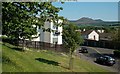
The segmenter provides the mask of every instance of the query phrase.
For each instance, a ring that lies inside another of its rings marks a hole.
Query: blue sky
[[[78,0],[76,1],[83,2],[119,2],[120,0]]]
[[[61,16],[65,16],[64,17],[70,20],[76,20],[82,17],[89,17],[95,19],[101,19],[105,21],[117,21],[118,19],[118,2],[66,2],[63,4],[62,4],[58,2],[55,2],[52,4],[58,7],[63,7],[63,10],[59,12],[60,17]]]

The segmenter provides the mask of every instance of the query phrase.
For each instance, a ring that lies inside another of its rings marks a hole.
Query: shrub
[[[116,50],[113,52],[116,57],[120,57],[120,50]]]
[[[3,41],[1,42],[6,42],[14,45],[18,45],[18,40],[14,38],[10,38],[6,36],[1,36],[0,39]]]

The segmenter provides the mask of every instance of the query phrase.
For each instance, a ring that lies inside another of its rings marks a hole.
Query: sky
[[[53,5],[57,7],[63,7],[63,10],[59,12],[60,17],[61,16],[65,16],[64,17],[70,20],[77,20],[83,17],[88,17],[94,19],[101,19],[105,21],[118,21],[118,0],[110,0],[108,0],[111,1],[112,2],[66,2],[63,4],[62,4],[58,2],[54,2]],[[89,0],[85,0],[83,1],[87,1]],[[106,0],[105,0],[103,1],[109,1]],[[95,0],[90,0],[93,1]]]
[[[76,1],[83,2],[119,2],[120,0],[78,0]]]

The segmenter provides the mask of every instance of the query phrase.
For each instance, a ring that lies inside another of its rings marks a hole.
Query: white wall
[[[30,41],[40,41],[40,36],[36,38],[34,38]]]
[[[94,31],[93,31],[88,35],[88,39],[94,40],[94,36],[95,36],[95,40],[98,41],[99,41],[99,34],[98,34]]]
[[[57,42],[57,44],[62,44],[62,26],[61,27],[58,27],[58,30],[60,32],[60,35],[56,36],[53,35],[53,32],[50,33],[50,32],[43,32],[42,28],[37,30],[38,33],[41,35],[38,38],[35,38],[32,41],[41,41],[42,42],[50,43],[53,44],[54,42]],[[50,28],[54,30],[56,30],[56,29],[53,29],[54,23],[53,22],[45,22],[44,27],[46,29]],[[58,21],[58,23],[62,23],[62,21],[60,20]],[[53,39],[56,38],[56,39]],[[52,41],[55,40],[55,41]],[[57,40],[57,41],[56,41]]]
[[[51,33],[49,32],[45,32],[47,31],[43,32],[44,38],[43,42],[50,43],[51,43]],[[50,28],[51,27],[51,23],[49,22],[45,22],[44,27],[46,29]]]
[[[58,44],[62,44],[62,36],[60,36],[62,35],[58,36]]]
[[[60,31],[60,35],[57,36],[53,35],[53,32],[51,32],[51,37],[50,35],[51,39],[51,43],[53,43],[57,42],[57,44],[62,44],[62,26],[60,27],[59,25],[58,28],[59,29],[55,29],[53,28],[54,24],[55,23],[51,22],[51,29],[55,31],[58,30],[59,33]],[[58,23],[62,23],[61,19],[60,21],[59,19]]]

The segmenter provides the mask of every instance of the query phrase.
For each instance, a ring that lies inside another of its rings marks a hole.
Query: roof
[[[95,30],[89,30],[81,32],[82,35],[87,35],[91,33],[93,31],[95,31],[97,33]]]
[[[100,40],[111,40],[111,34],[109,33],[102,33],[98,34],[100,35]]]

